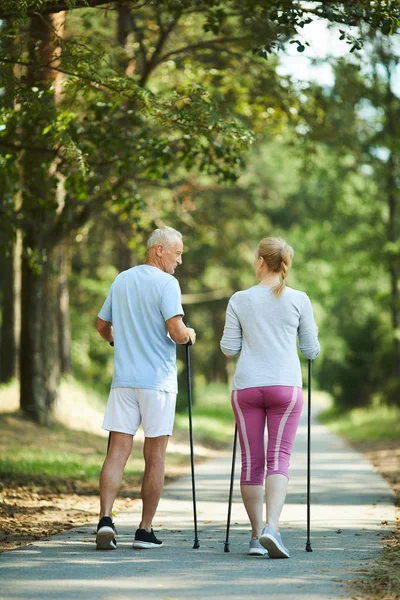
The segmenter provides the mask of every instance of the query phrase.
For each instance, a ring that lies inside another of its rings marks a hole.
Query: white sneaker
[[[267,550],[260,544],[259,539],[258,537],[252,537],[249,544],[249,550],[248,555],[264,556],[268,554]]]
[[[280,533],[274,531],[271,527],[267,525],[263,530],[259,540],[261,545],[267,550],[270,558],[291,558],[288,550],[283,544]]]

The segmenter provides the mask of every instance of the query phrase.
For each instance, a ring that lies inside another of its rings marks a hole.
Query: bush
[[[364,323],[348,322],[345,327],[346,333],[345,339],[346,345],[343,357],[330,357],[326,354],[317,371],[318,382],[321,388],[327,391],[333,396],[335,407],[342,411],[357,407],[370,406],[375,398],[379,398],[380,402],[400,405],[400,383],[398,379],[393,377],[395,365],[392,336],[390,329],[386,323],[382,322],[376,317],[370,317]]]

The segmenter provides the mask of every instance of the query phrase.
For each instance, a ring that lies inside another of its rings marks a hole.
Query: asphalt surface
[[[229,553],[224,553],[224,545],[231,460],[229,456],[208,461],[196,467],[197,505],[200,549],[193,549],[193,517],[190,475],[166,487],[154,523],[154,530],[165,546],[154,550],[133,550],[131,546],[139,518],[140,503],[135,502],[131,511],[121,513],[116,519],[118,534],[118,547],[116,551],[95,551],[94,534],[96,524],[77,528],[43,541],[0,555],[0,599],[44,600],[48,599],[121,600],[135,598],[168,600],[233,598],[240,600],[266,597],[279,600],[324,600],[353,597],[348,582],[364,577],[381,550],[383,537],[394,527],[394,505],[392,492],[388,485],[373,469],[369,462],[321,425],[314,423],[312,427],[312,484],[311,533],[312,553],[306,552],[306,413],[305,409],[293,453],[288,497],[281,519],[282,539],[292,554],[289,560],[247,556],[250,529],[239,495],[239,455],[237,462]]]

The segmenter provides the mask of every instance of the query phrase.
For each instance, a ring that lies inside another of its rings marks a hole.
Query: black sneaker
[[[101,518],[98,524],[96,538],[96,548],[100,550],[111,550],[116,549],[117,543],[115,537],[116,533],[116,529],[110,517],[106,516]]]
[[[133,543],[133,548],[143,549],[154,548],[159,548],[163,546],[162,541],[158,540],[155,535],[152,528],[150,533],[145,529],[137,529],[135,535],[135,539]]]

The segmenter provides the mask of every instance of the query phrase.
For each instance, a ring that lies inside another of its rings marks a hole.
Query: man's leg
[[[114,502],[122,481],[123,471],[132,449],[133,439],[133,435],[117,432],[112,432],[109,449],[101,471],[100,480],[100,518],[107,516],[111,516]]]
[[[152,523],[156,511],[158,506],[164,482],[165,457],[169,436],[163,435],[155,438],[146,437],[143,451],[145,463],[145,469],[142,484],[141,494],[143,506],[142,509],[142,519],[138,529],[145,529],[149,532],[151,531]]]

